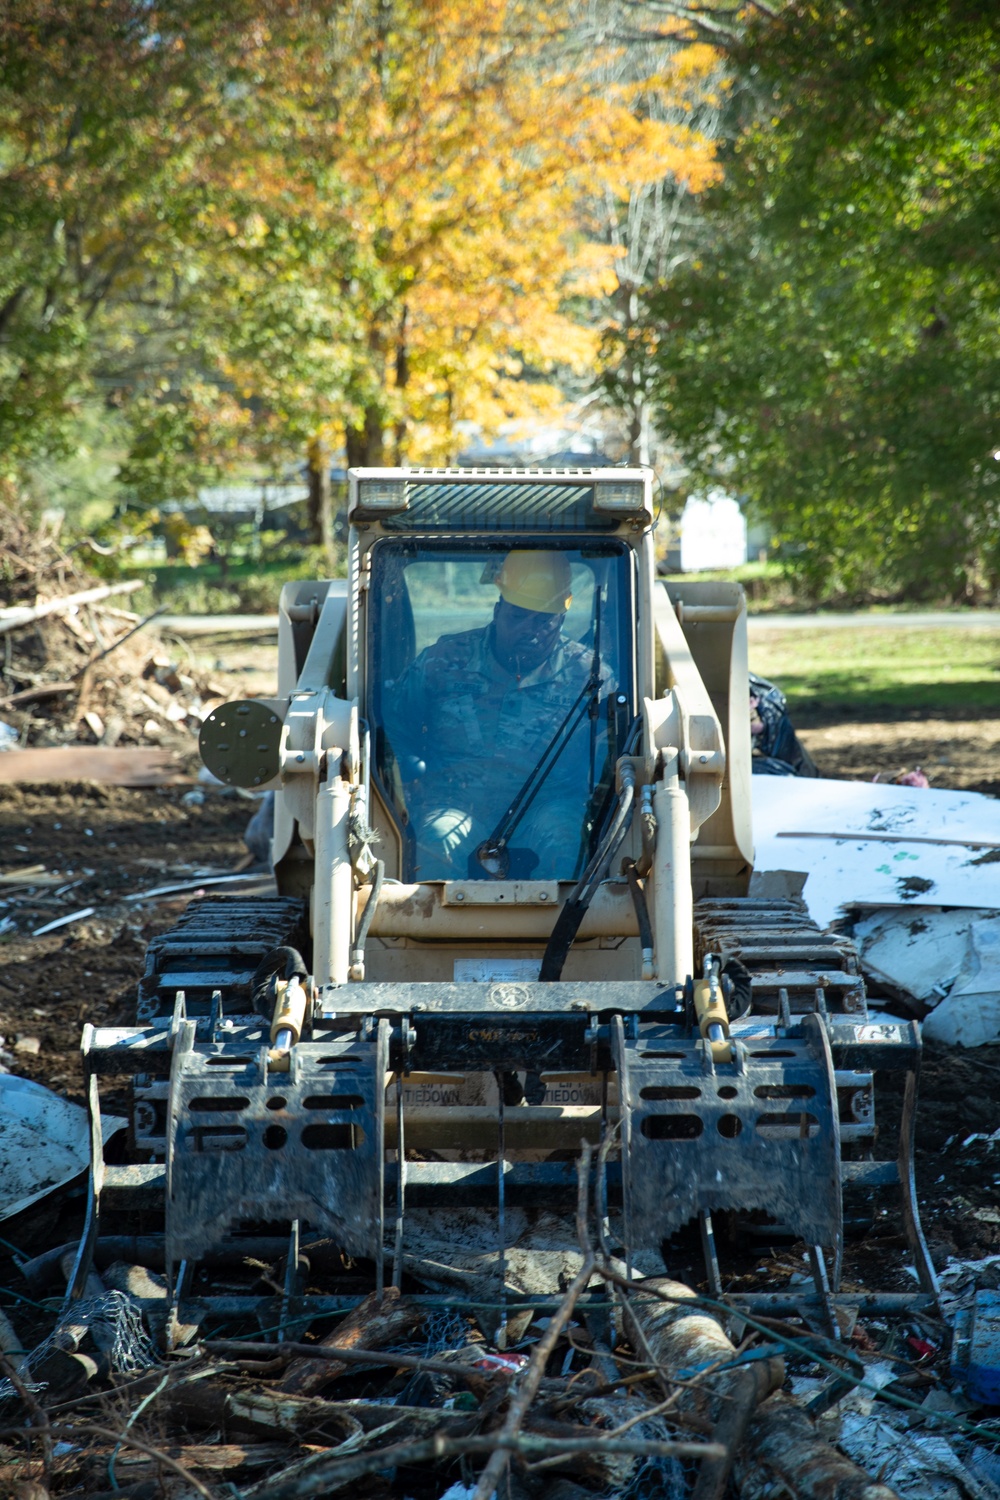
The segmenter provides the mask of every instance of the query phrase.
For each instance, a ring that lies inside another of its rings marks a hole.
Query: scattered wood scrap
[[[0,783],[44,784],[61,782],[92,781],[129,787],[163,786],[182,783],[189,779],[172,750],[141,747],[109,747],[77,745],[64,748],[36,748],[12,750],[0,754]]]
[[[0,738],[21,749],[73,746],[155,746],[192,754],[202,721],[228,690],[185,663],[187,649],[175,641],[171,651],[157,630],[162,608],[141,617],[108,605],[107,599],[141,589],[140,579],[100,582],[82,570],[77,554],[66,553],[51,530],[34,530],[10,509],[0,505],[0,573],[5,585],[0,615],[0,714],[4,727]],[[21,780],[9,750],[0,754],[6,761],[3,780]],[[129,778],[123,785],[164,784]]]
[[[923,1419],[956,1474],[985,1427],[939,1401],[922,1420],[914,1398],[913,1334],[897,1342],[913,1312],[863,1326],[849,1343],[829,1338],[822,1312],[803,1310],[789,1322],[756,1318],[667,1277],[636,1280],[608,1252],[594,1248],[583,1189],[576,1227],[583,1265],[565,1292],[526,1307],[527,1333],[517,1352],[493,1348],[473,1306],[409,1277],[406,1289],[361,1295],[355,1267],[328,1241],[259,1239],[231,1245],[217,1265],[226,1286],[216,1313],[198,1293],[182,1294],[169,1319],[160,1236],[99,1237],[83,1309],[57,1315],[55,1332],[19,1356],[18,1325],[74,1264],[73,1247],[61,1246],[21,1266],[29,1293],[7,1319],[0,1389],[0,1482],[42,1485],[50,1500],[153,1500],[154,1493],[248,1500],[317,1500],[336,1494],[438,1500],[453,1487],[466,1500],[511,1494],[566,1500],[671,1495],[680,1500],[769,1500],[917,1500],[883,1473],[872,1475],[836,1446],[839,1401],[866,1396],[904,1445]],[[313,1296],[336,1297],[342,1311],[302,1315],[305,1302],[282,1298],[291,1253]],[[293,1319],[285,1335],[255,1295],[237,1315],[246,1288],[267,1286]],[[805,1372],[822,1388],[822,1402],[794,1393]],[[948,1364],[943,1338],[920,1357]],[[950,1496],[983,1499],[971,1475],[968,1491],[952,1486]],[[185,1329],[184,1347],[168,1341],[169,1327]],[[592,1153],[585,1146],[580,1169],[584,1182]]]

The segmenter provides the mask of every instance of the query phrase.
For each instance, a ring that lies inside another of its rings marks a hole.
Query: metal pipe
[[[312,922],[314,949],[314,972],[317,983],[347,983],[350,961],[352,896],[352,873],[348,845],[348,831],[351,787],[337,775],[320,784],[316,804],[316,840],[315,881],[313,891]]]
[[[504,1143],[507,1150],[554,1150],[578,1147],[582,1137],[596,1144],[601,1136],[602,1106],[596,1105],[521,1105],[504,1113]],[[407,1108],[405,1112],[407,1148],[415,1150],[461,1149],[486,1151],[492,1155],[497,1150],[498,1110],[496,1106],[446,1105]],[[391,1150],[397,1148],[395,1117],[387,1113],[385,1121],[385,1146]],[[619,1109],[612,1105],[606,1115],[613,1124],[618,1119]]]
[[[657,977],[662,984],[682,984],[693,972],[693,902],[690,869],[690,814],[687,796],[680,783],[677,760],[675,756],[665,767],[664,780],[656,786],[653,799],[657,823],[657,837],[653,864],[654,926]]]

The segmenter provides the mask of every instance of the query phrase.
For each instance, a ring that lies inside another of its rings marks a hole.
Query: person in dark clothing
[[[798,738],[788,714],[786,698],[776,685],[750,672],[749,678],[752,748],[752,770],[754,774],[818,777],[818,769]]]

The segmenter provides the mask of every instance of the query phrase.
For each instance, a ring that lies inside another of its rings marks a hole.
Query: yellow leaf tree
[[[334,15],[320,61],[329,87],[317,90],[314,71],[304,94],[298,58],[285,58],[311,152],[335,173],[351,242],[349,280],[341,263],[330,264],[314,284],[343,315],[335,362],[343,378],[343,397],[316,409],[318,451],[344,433],[349,463],[442,461],[455,457],[457,423],[473,422],[489,432],[511,417],[557,411],[563,399],[554,375],[567,370],[582,374],[594,366],[600,332],[568,311],[593,289],[595,274],[613,279],[620,246],[593,232],[580,208],[597,194],[615,199],[671,174],[697,191],[714,172],[712,147],[679,109],[650,110],[649,98],[669,87],[673,99],[690,84],[673,80],[671,60],[638,88],[634,69],[617,67],[618,47],[590,46],[570,4],[512,0],[355,0]]]

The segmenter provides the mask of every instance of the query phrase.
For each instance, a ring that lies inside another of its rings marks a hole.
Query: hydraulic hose
[[[374,872],[369,894],[359,924],[351,954],[349,977],[352,981],[362,981],[365,975],[365,962],[364,955],[367,938],[379,899],[384,879],[385,869],[384,861],[376,860],[374,867]]]
[[[543,957],[539,979],[546,982],[559,981],[570,949],[594,894],[628,832],[635,798],[635,770],[629,760],[622,760],[621,765],[621,790],[613,818],[594,855],[563,905],[552,931]]]
[[[722,969],[724,998],[728,1015],[731,1021],[740,1018],[750,1010],[753,998],[752,983],[752,973],[737,957],[731,957]]]
[[[642,957],[642,979],[654,979],[654,938],[643,888],[639,878],[636,862],[628,859],[624,864],[624,871],[628,884],[638,924]]]
[[[254,973],[251,983],[251,998],[254,1011],[266,1019],[271,1020],[273,1001],[270,985],[273,978],[288,980],[297,977],[305,979],[309,972],[299,951],[289,945],[271,949],[261,961]]]

